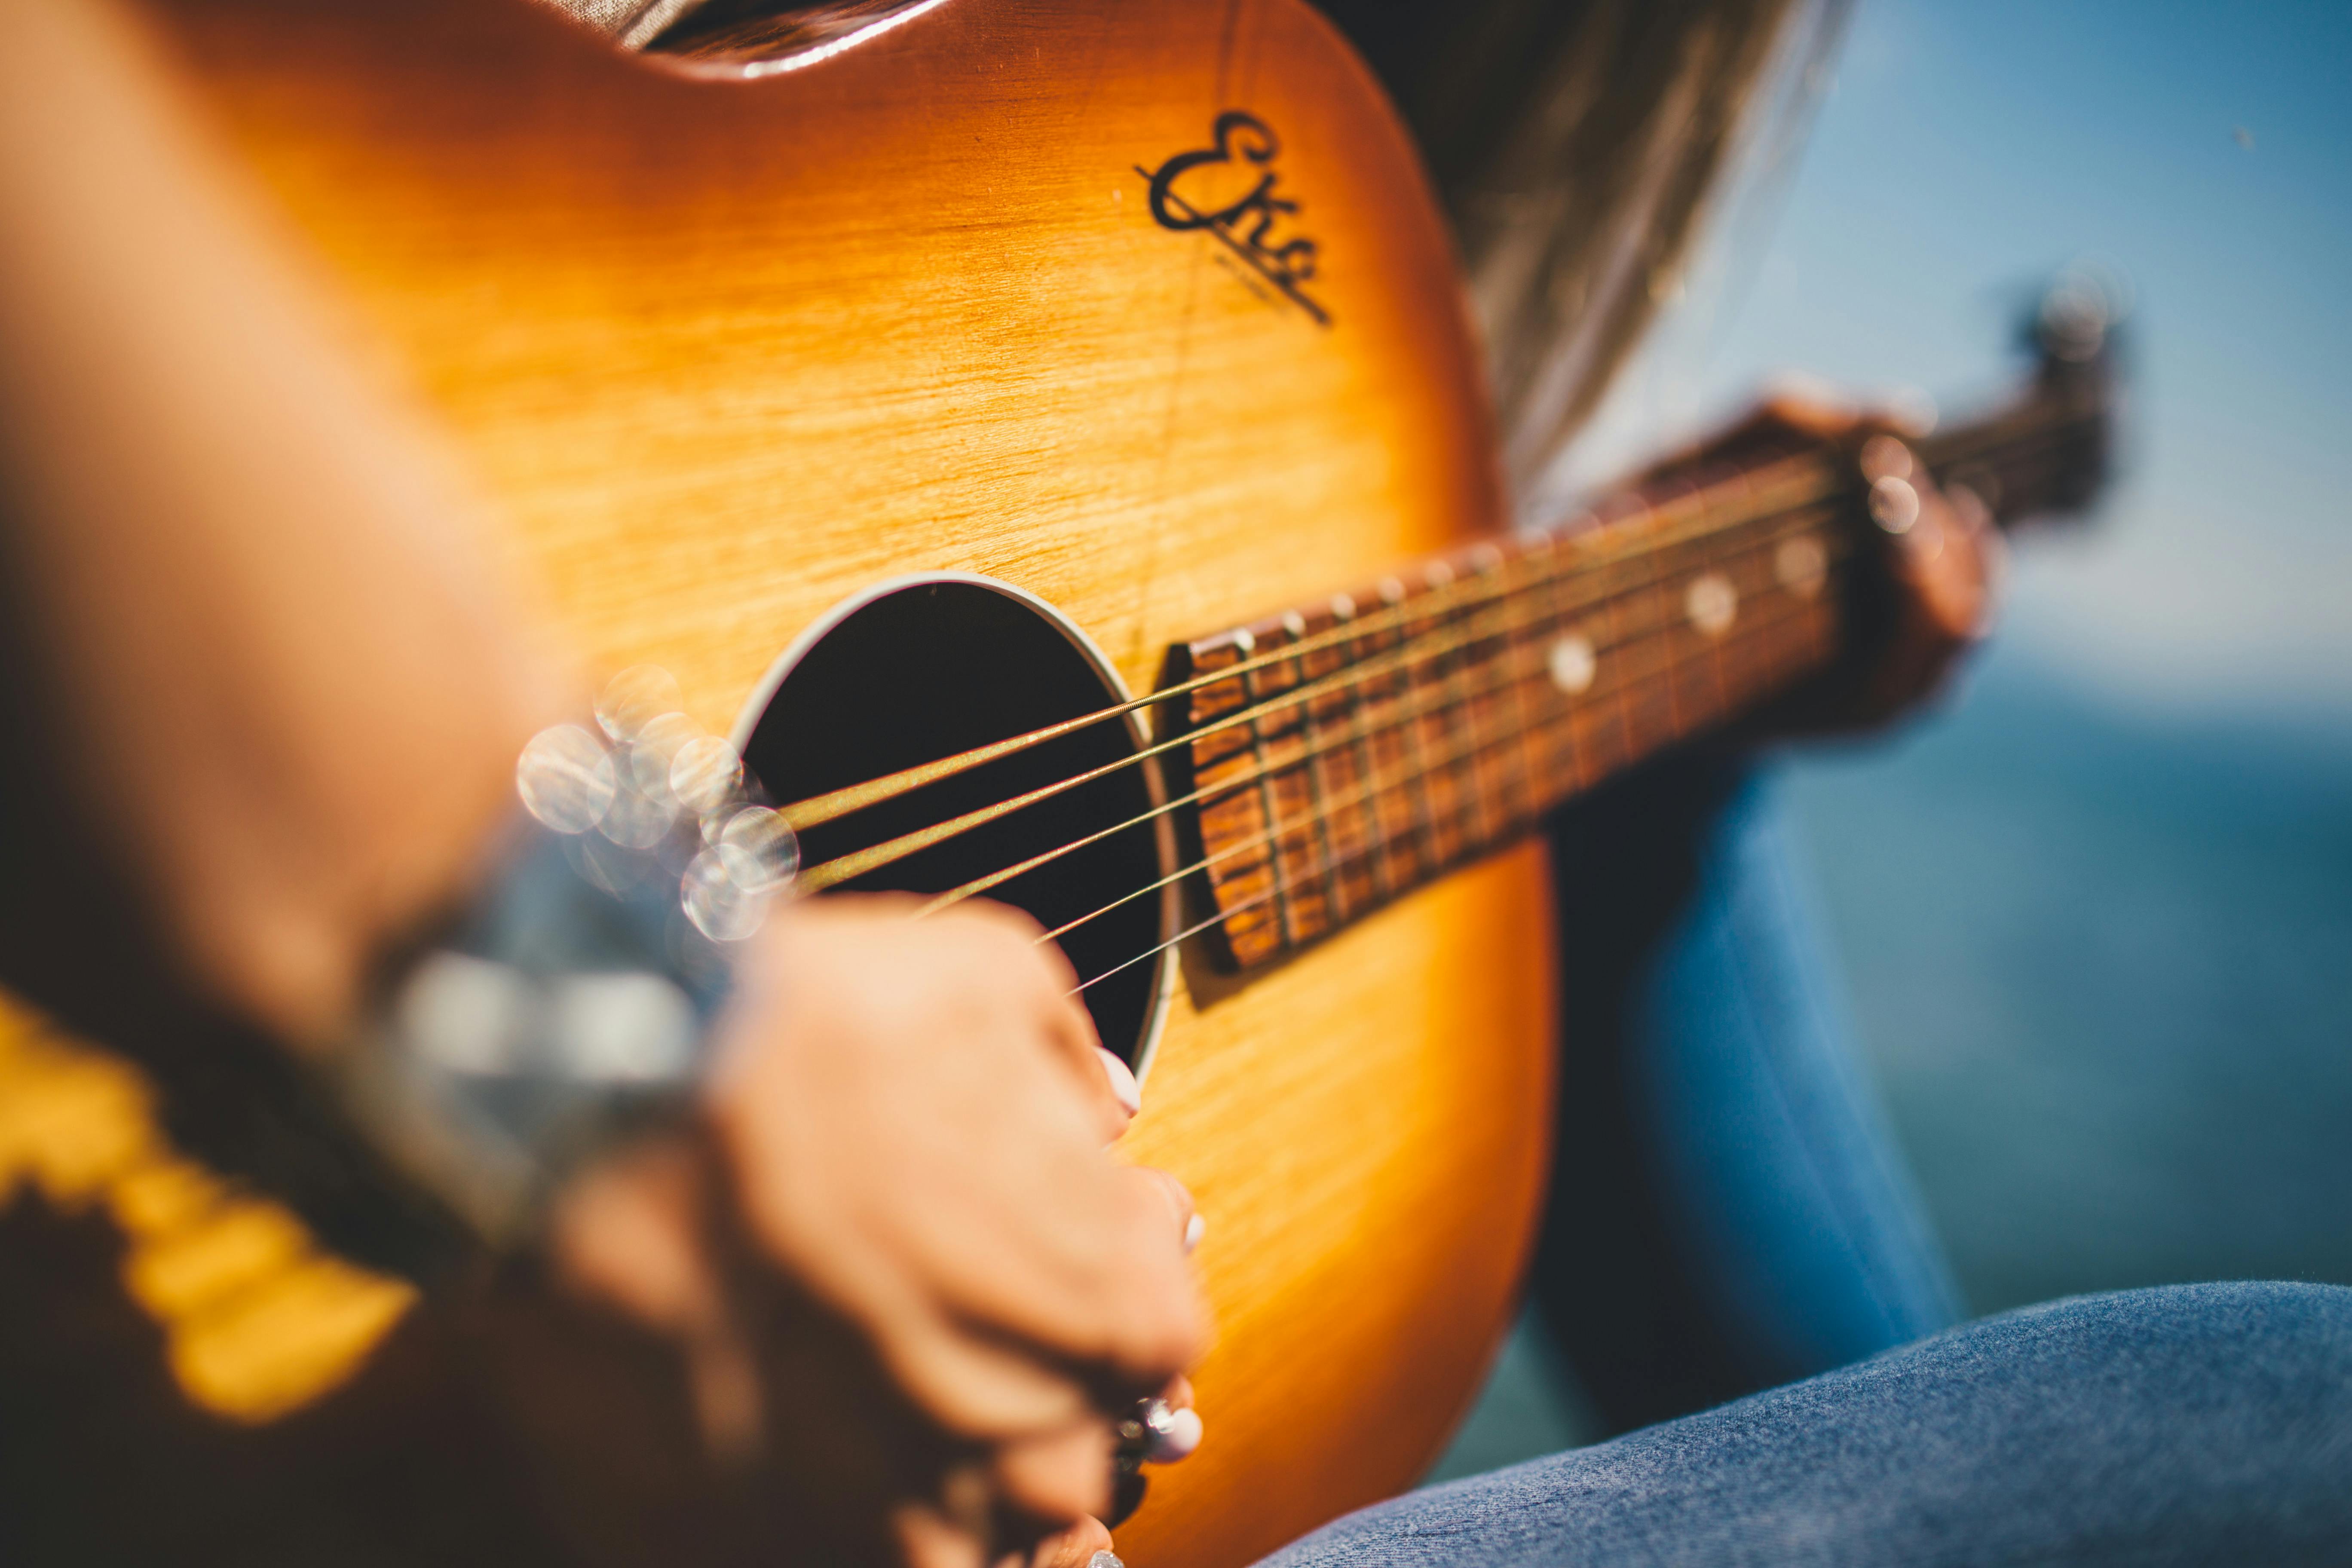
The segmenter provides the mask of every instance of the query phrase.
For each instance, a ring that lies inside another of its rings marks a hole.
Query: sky
[[[2121,270],[2134,297],[2125,471],[2095,527],[2032,540],[2020,553],[2006,634],[2021,652],[2109,703],[2163,712],[2225,712],[2352,731],[2352,5],[2119,4],[2113,0],[1862,0],[1812,130],[1764,235],[1739,234],[1695,273],[1691,297],[1650,363],[1627,379],[1595,442],[1721,413],[1774,371],[1804,369],[1853,388],[1924,388],[1953,409],[1999,384],[2016,320],[2039,282],[2082,257]]]

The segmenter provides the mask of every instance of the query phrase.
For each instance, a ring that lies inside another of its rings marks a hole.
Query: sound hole
[[[775,800],[798,800],[1101,710],[1118,695],[1054,620],[1030,603],[977,582],[921,582],[869,601],[837,622],[792,666],[759,718],[745,748],[746,762]],[[1052,796],[845,883],[840,890],[942,891],[1149,813],[1154,804],[1140,763]],[[1133,755],[1136,744],[1125,722],[1098,723],[805,831],[802,862],[809,867]],[[1057,940],[1080,980],[1108,974],[1082,993],[1104,1044],[1136,1064],[1156,1020],[1160,965],[1155,958],[1129,963],[1162,942],[1161,897],[1152,893],[1076,926]],[[1147,822],[1050,860],[983,895],[1025,910],[1049,931],[1104,908],[1165,875],[1156,823]]]

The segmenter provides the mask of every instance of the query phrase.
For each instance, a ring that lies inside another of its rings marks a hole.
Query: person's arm
[[[324,295],[260,203],[204,144],[167,79],[110,7],[20,0],[5,5],[11,46],[0,54],[0,473],[8,605],[39,701],[37,735],[7,735],[11,766],[51,772],[68,819],[44,825],[28,879],[5,895],[29,920],[96,858],[139,906],[124,911],[183,984],[300,1048],[327,1043],[352,1013],[363,966],[382,943],[455,892],[511,797],[514,755],[579,690],[491,571],[479,541],[480,507],[413,406],[362,369]],[[79,978],[10,967],[8,983],[43,998]],[[89,966],[120,973],[120,951],[89,952]]]
[[[10,47],[0,54],[0,628],[10,674],[0,701],[0,981],[100,1034],[225,1019],[297,1060],[326,1057],[350,1037],[372,964],[419,921],[467,894],[514,803],[516,754],[539,726],[585,705],[585,691],[489,564],[479,502],[419,412],[358,359],[299,247],[209,145],[127,16],[101,0],[0,0]],[[929,1562],[1067,1522],[1107,1500],[1108,1408],[1159,1387],[1198,1349],[1198,1308],[1181,1255],[1185,1205],[1162,1177],[1118,1165],[1102,1150],[1125,1120],[1064,972],[1016,917],[979,910],[919,922],[855,900],[793,910],[751,947],[696,1125],[587,1174],[552,1207],[552,1273],[593,1310],[648,1331],[680,1363],[718,1473],[867,1447],[875,1462],[827,1491],[798,1473],[795,1494]],[[554,1378],[517,1382],[526,1421],[626,1383],[631,1361],[591,1336]],[[625,1486],[625,1431],[556,1421],[580,1468]],[[794,1427],[821,1409],[829,1433]]]

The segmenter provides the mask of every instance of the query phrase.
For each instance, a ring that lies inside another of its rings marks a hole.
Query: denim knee
[[[1391,1501],[1343,1521],[1270,1560],[1283,1568],[1336,1565],[1695,1564],[2027,1564],[2352,1563],[2352,1290],[2327,1286],[2249,1283],[2175,1287],[2069,1300],[1975,1322],[1849,1367],[1577,1451]]]

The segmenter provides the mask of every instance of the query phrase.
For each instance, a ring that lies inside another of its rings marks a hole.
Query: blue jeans
[[[1845,1368],[1591,1447],[1401,1498],[1346,1518],[1267,1560],[1260,1568],[1491,1568],[1675,1564],[1790,1568],[1799,1565],[2271,1565],[2352,1563],[2352,1289],[2296,1284],[2212,1284],[2076,1299],[1982,1321]]]
[[[1609,1430],[1630,1429],[1847,1363],[1951,1326],[1961,1315],[1957,1289],[1859,1061],[1821,924],[1773,784],[1740,763],[1686,757],[1640,771],[1564,812],[1552,826],[1565,1015],[1552,1192],[1531,1285],[1543,1322]]]

